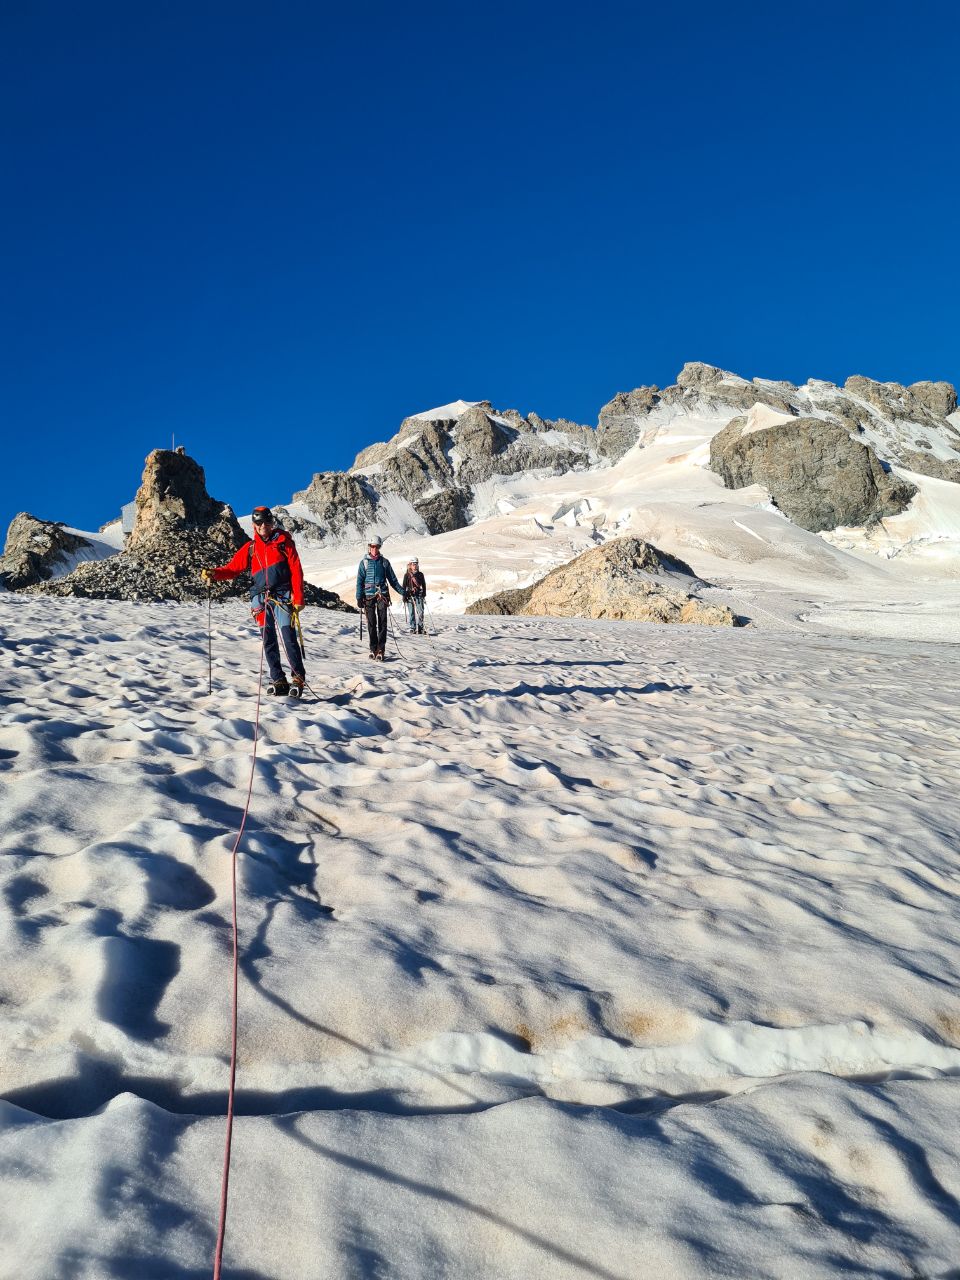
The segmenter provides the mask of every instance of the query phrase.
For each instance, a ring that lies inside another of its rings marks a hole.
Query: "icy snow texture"
[[[960,1253],[960,1175],[955,1150],[960,1095],[960,874],[955,780],[960,756],[960,652],[954,646],[847,638],[804,624],[769,593],[770,632],[521,619],[442,620],[439,638],[402,641],[406,661],[359,669],[354,623],[307,611],[308,674],[325,701],[266,705],[250,823],[240,858],[241,1045],[227,1276],[461,1277],[949,1276]],[[246,785],[258,646],[240,604],[214,610],[215,700],[206,699],[205,609],[7,597],[0,600],[0,757],[4,786],[0,828],[0,1237],[0,1275],[18,1278],[207,1276],[215,1226],[227,1072],[229,851]]]

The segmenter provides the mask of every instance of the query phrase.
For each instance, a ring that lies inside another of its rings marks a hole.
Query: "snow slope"
[[[713,629],[557,620],[441,617],[439,637],[400,641],[404,660],[366,664],[352,619],[307,611],[308,674],[324,701],[265,705],[250,821],[240,855],[241,1045],[226,1276],[466,1277],[953,1276],[960,1251],[960,1172],[954,1148],[960,1109],[960,820],[954,786],[960,755],[960,648],[838,634],[781,606],[762,629]],[[196,1277],[209,1274],[218,1198],[228,1051],[229,856],[249,773],[258,648],[241,603],[214,609],[215,699],[208,700],[204,608],[0,598],[0,814],[0,1277]],[[812,578],[832,567],[865,563],[817,539]],[[741,545],[748,548],[785,521],[758,508]],[[775,601],[772,579],[758,572],[758,598]]]
[[[920,492],[906,512],[881,522],[876,529],[814,534],[793,524],[772,507],[765,489],[728,490],[708,468],[710,439],[729,418],[673,414],[660,425],[654,444],[634,448],[614,467],[551,477],[529,473],[495,478],[480,486],[470,526],[433,537],[417,533],[406,520],[384,522],[385,552],[400,575],[409,557],[418,556],[430,589],[430,603],[436,612],[460,612],[469,602],[503,588],[524,586],[604,538],[634,534],[685,560],[702,577],[725,588],[724,599],[741,614],[762,622],[758,599],[792,593],[789,617],[818,607],[850,616],[849,625],[863,627],[866,608],[881,614],[888,605],[899,606],[898,634],[927,634],[925,618],[914,624],[906,606],[920,595],[939,602],[944,617],[941,638],[960,638],[960,485],[909,473]],[[317,547],[301,542],[301,552],[309,579],[353,602],[356,568],[364,547]]]

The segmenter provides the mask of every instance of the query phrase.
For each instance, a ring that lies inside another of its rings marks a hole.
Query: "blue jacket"
[[[402,589],[389,561],[382,554],[375,560],[368,555],[363,558],[359,565],[356,584],[356,597],[358,605],[365,599],[369,600],[379,593],[389,597],[387,584],[391,585],[398,593],[402,594]]]

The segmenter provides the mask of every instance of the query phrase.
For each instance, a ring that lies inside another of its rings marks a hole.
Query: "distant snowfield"
[[[930,604],[939,611],[938,639],[960,640],[960,486],[904,471],[920,491],[908,510],[871,530],[841,529],[818,536],[790,523],[773,507],[763,487],[729,490],[708,468],[710,439],[730,418],[720,418],[675,417],[664,424],[655,444],[632,449],[616,467],[553,476],[521,475],[495,478],[478,487],[471,526],[435,537],[415,532],[416,513],[399,499],[389,506],[380,530],[385,539],[384,551],[400,575],[410,557],[417,557],[428,581],[429,604],[438,613],[460,613],[472,601],[502,589],[525,586],[603,539],[628,535],[643,537],[690,564],[695,572],[718,587],[714,597],[760,626],[797,624],[812,610],[822,610],[824,621],[858,633],[922,638],[930,634]],[[309,579],[353,602],[356,568],[365,548],[359,544],[317,548],[301,541],[300,550]],[[751,411],[761,426],[773,411]],[[885,611],[893,605],[897,620],[892,626]]]
[[[440,636],[399,639],[403,657],[380,667],[364,662],[354,619],[307,611],[307,673],[322,702],[265,703],[250,822],[239,856],[242,964],[239,1086],[225,1277],[698,1277],[953,1276],[960,1256],[960,875],[958,803],[960,647],[941,643],[944,584],[896,583],[888,567],[797,535],[776,513],[708,506],[697,534],[707,549],[741,520],[743,547],[773,559],[809,554],[811,588],[787,592],[762,558],[746,559],[737,591],[758,617],[754,630],[435,615]],[[218,1205],[229,1035],[229,859],[249,774],[258,646],[242,602],[214,608],[214,699],[207,699],[206,607],[126,604],[0,597],[0,1206],[0,1275],[18,1278],[208,1276]],[[641,517],[664,534],[674,517],[667,497]],[[926,640],[876,638],[891,615]]]

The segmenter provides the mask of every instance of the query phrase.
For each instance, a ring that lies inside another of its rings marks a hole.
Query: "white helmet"
[[[372,546],[381,547],[383,539],[378,535],[372,535],[368,540],[368,546]]]

